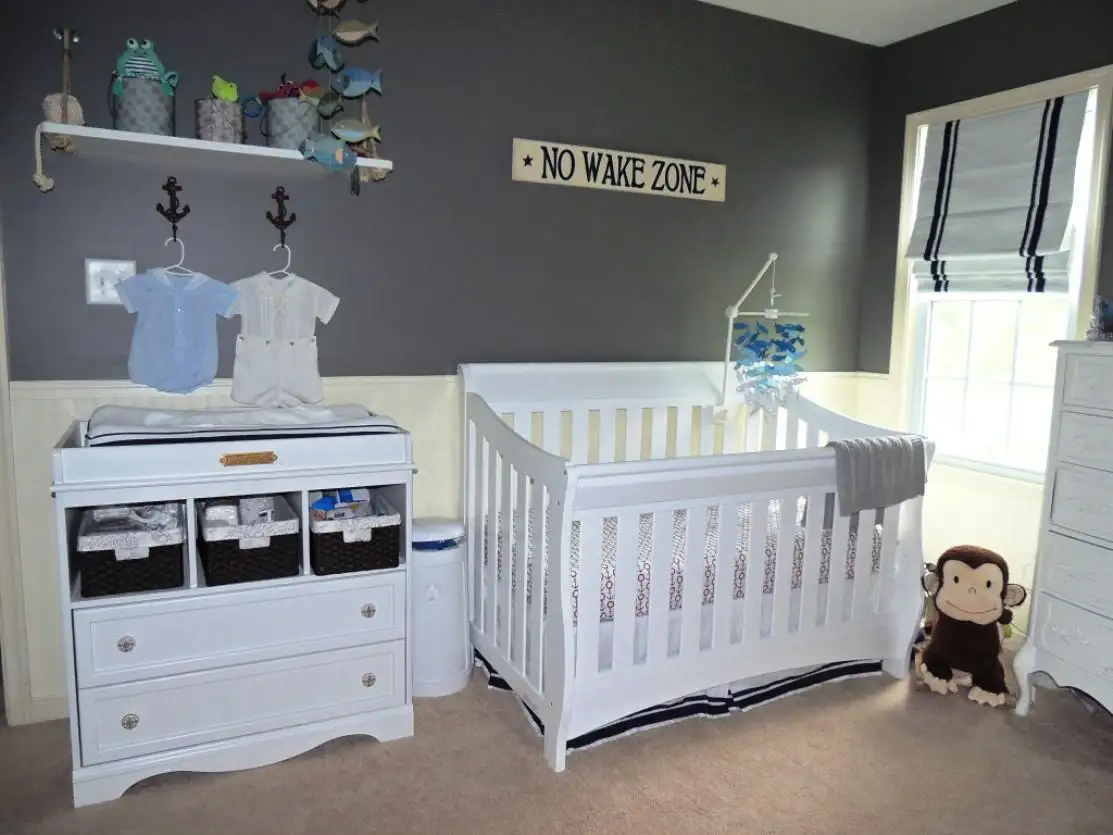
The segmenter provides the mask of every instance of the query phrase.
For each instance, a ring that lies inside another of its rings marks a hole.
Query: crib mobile
[[[773,413],[798,394],[800,385],[807,379],[799,362],[805,355],[804,324],[778,321],[782,316],[806,318],[809,313],[780,311],[775,304],[781,296],[776,290],[775,277],[778,254],[774,252],[735,304],[725,310],[728,321],[725,350],[720,410],[715,417],[721,422],[727,418],[727,389],[733,349],[738,354],[732,365],[738,382],[736,390],[753,413],[761,409]],[[761,280],[772,269],[769,306],[762,311],[742,312],[740,308]],[[759,317],[756,322],[738,322],[738,317]],[[771,329],[763,320],[774,321]]]

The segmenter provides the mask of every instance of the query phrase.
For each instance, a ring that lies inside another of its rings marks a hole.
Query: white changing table
[[[161,773],[180,771],[218,772],[252,768],[293,757],[336,737],[361,733],[385,741],[412,735],[409,569],[413,463],[411,436],[407,433],[163,442],[98,446],[86,445],[87,423],[78,420],[53,449],[53,492],[62,581],[62,607],[72,749],[74,806],[82,806],[118,798],[135,783]],[[86,598],[82,594],[75,540],[84,508],[152,502],[182,502],[187,526],[182,588]],[[197,501],[264,494],[283,495],[300,516],[302,565],[296,577],[208,587],[198,551]],[[314,575],[310,560],[309,491],[356,487],[376,487],[401,516],[399,567],[351,574]]]

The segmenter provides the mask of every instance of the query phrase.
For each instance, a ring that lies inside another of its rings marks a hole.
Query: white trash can
[[[466,565],[463,524],[455,519],[429,517],[414,519],[412,538],[412,624],[414,668],[413,695],[418,698],[440,697],[458,692],[468,686],[473,668],[473,653],[466,607]]]

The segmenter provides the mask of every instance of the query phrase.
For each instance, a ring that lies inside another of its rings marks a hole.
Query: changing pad
[[[302,406],[286,408],[237,408],[192,410],[158,409],[110,405],[98,407],[89,418],[85,441],[89,447],[116,444],[163,443],[182,441],[223,440],[341,435],[395,434],[402,431],[392,418],[374,414],[361,405],[346,404],[331,406]]]

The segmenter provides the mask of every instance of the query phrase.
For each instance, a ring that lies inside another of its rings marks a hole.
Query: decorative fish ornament
[[[370,123],[359,119],[346,119],[335,123],[331,127],[331,131],[334,136],[347,143],[359,142],[369,139],[378,142],[382,142],[379,126]]]
[[[238,86],[233,82],[227,81],[218,75],[214,74],[211,88],[214,98],[226,102],[236,102],[239,98]]]
[[[369,39],[378,39],[378,22],[368,24],[355,20],[349,20],[341,23],[332,30],[331,34],[338,41],[346,46],[356,46]]]
[[[347,0],[308,0],[308,4],[313,11],[318,15],[323,16],[337,16],[340,10],[345,4]]]
[[[320,36],[314,40],[309,52],[309,63],[316,70],[327,68],[333,72],[338,72],[344,68],[344,58],[338,42],[332,36]]]
[[[331,118],[337,113],[343,109],[342,98],[340,94],[335,90],[330,89],[325,92],[318,101],[317,108],[320,116],[327,119]]]
[[[332,88],[338,92],[345,98],[359,98],[373,90],[382,96],[381,77],[381,70],[370,71],[360,68],[346,68],[332,80]]]
[[[311,160],[332,171],[341,171],[355,167],[357,158],[353,151],[341,140],[321,134],[314,134],[299,146],[299,151],[304,158]]]

